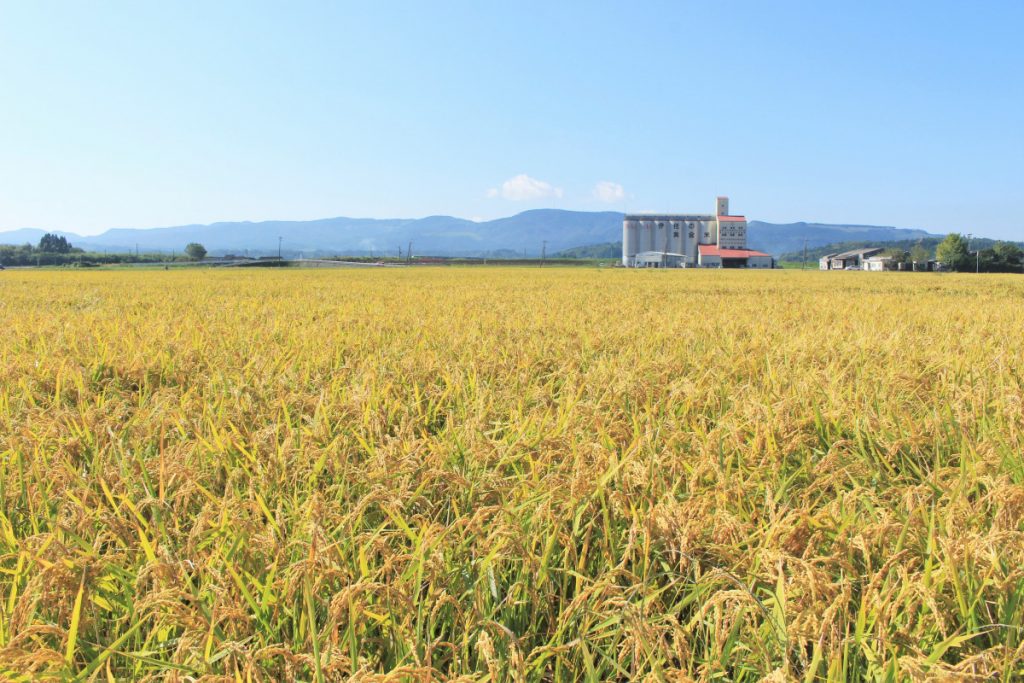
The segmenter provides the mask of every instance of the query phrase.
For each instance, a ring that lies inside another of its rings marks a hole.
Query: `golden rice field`
[[[1024,675],[1024,277],[863,273],[424,268],[314,271],[220,270],[0,273],[0,677],[11,680],[468,681],[656,680],[683,681],[1020,680]]]

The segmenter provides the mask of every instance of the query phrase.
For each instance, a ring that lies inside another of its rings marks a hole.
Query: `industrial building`
[[[622,264],[627,267],[654,267],[773,268],[774,262],[770,255],[762,252],[746,249],[747,223],[745,216],[729,215],[729,197],[717,197],[715,214],[626,214],[623,224],[623,247]]]

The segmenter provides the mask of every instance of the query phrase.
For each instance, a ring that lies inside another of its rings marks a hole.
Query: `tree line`
[[[1024,272],[1024,251],[1018,245],[1008,242],[995,242],[991,247],[983,248],[979,245],[973,251],[968,239],[958,233],[952,233],[936,246],[936,260],[942,263],[945,269],[961,272],[983,272],[987,273],[1004,272]]]
[[[942,263],[945,270],[967,272],[1024,272],[1024,252],[1019,244],[982,238],[969,239],[958,233],[952,233],[943,238],[926,238],[879,243],[867,241],[855,241],[829,244],[808,249],[806,255],[809,262],[815,262],[823,256],[870,247],[882,246],[886,248],[885,255],[893,258],[895,262],[916,263],[920,264],[934,260]],[[780,260],[798,262],[804,259],[804,251],[781,254]]]
[[[5,266],[89,266],[124,263],[152,263],[172,261],[201,261],[206,255],[207,251],[201,244],[191,243],[185,247],[184,253],[176,256],[171,256],[161,253],[119,253],[91,252],[75,247],[62,235],[48,233],[43,235],[37,245],[27,243],[20,245],[0,245],[0,265]]]

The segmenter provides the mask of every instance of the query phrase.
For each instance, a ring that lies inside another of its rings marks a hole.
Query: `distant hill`
[[[228,222],[147,229],[113,229],[96,236],[85,237],[60,231],[74,246],[93,251],[181,251],[189,241],[202,243],[211,255],[236,254],[262,255],[277,254],[279,236],[285,255],[396,255],[412,241],[414,254],[448,256],[539,256],[545,241],[548,256],[574,254],[578,257],[609,258],[621,254],[622,214],[617,212],[581,212],[539,208],[496,220],[476,222],[449,216],[435,216],[418,219],[377,219],[340,217],[306,221]],[[867,241],[872,243],[938,237],[922,230],[877,226],[807,223],[775,224],[752,220],[749,225],[748,246],[777,255],[802,249],[805,238],[809,248],[840,242]],[[23,229],[0,233],[0,244],[37,243],[44,230]]]
[[[277,254],[279,236],[282,249],[287,254],[397,255],[399,248],[406,250],[411,240],[414,254],[457,256],[540,256],[545,240],[548,255],[581,244],[601,242],[621,236],[622,214],[614,212],[579,212],[550,209],[525,211],[514,216],[490,221],[478,222],[447,216],[435,216],[419,219],[371,219],[342,217],[307,221],[228,222],[147,229],[113,229],[96,236],[86,237],[62,232],[75,247],[98,251],[181,251],[188,242],[200,242],[213,255],[228,253]],[[36,243],[43,234],[43,230],[23,229],[0,233],[0,244]]]
[[[47,231],[39,229],[29,228],[24,228],[5,232],[0,232],[0,244],[20,245],[28,243],[34,245],[38,244],[39,240],[47,233],[65,236],[70,241],[88,239],[72,233],[57,231]]]
[[[806,238],[808,248],[843,242],[860,241],[873,242],[890,242],[943,236],[916,229],[909,229],[884,226],[809,223],[801,222],[786,224],[776,224],[753,220],[748,223],[748,246],[753,249],[764,251],[775,255],[802,250]]]
[[[590,259],[607,258],[621,258],[622,252],[622,242],[618,241],[571,248],[564,250],[553,255],[554,257],[559,258]]]

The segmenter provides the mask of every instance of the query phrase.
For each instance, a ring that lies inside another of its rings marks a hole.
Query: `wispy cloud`
[[[487,196],[493,198],[499,197],[512,201],[526,201],[550,198],[561,198],[564,193],[562,188],[555,187],[549,183],[529,176],[525,174],[520,174],[503,182],[500,187],[488,189]]]
[[[625,192],[622,185],[611,181],[598,181],[592,191],[593,197],[602,202],[609,203],[619,202],[625,198]]]

